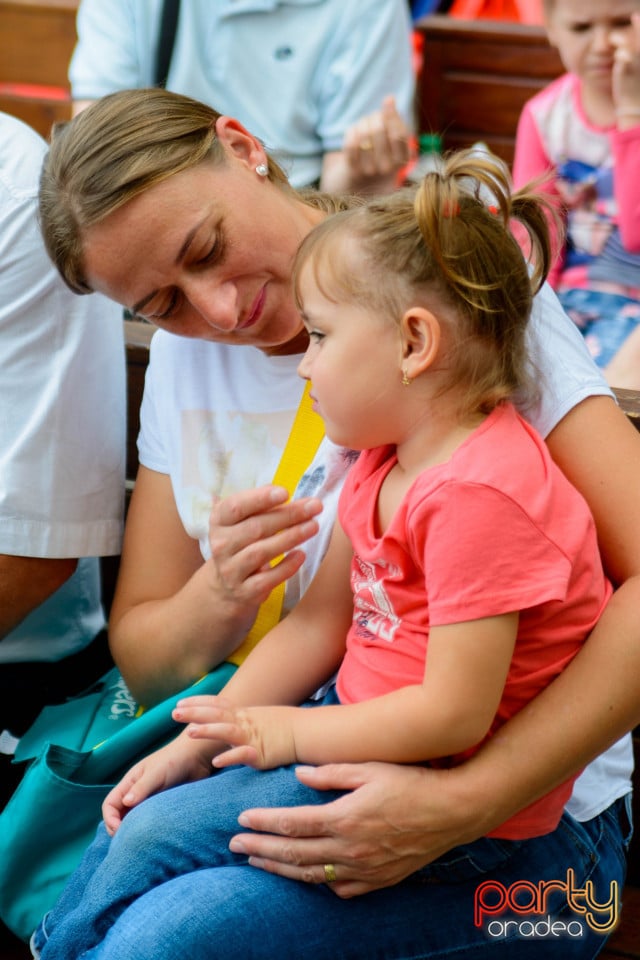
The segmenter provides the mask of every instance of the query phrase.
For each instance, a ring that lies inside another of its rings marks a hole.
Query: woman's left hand
[[[242,826],[257,832],[235,835],[230,844],[231,851],[248,854],[252,865],[272,873],[310,883],[328,883],[325,865],[334,867],[336,880],[330,882],[331,888],[339,897],[348,898],[396,884],[455,845],[475,839],[484,833],[477,807],[474,811],[453,791],[455,771],[374,763],[360,764],[331,764],[319,767],[299,767],[296,773],[301,782],[318,790],[345,790],[350,792],[326,805],[291,808],[252,809],[244,812],[239,819]]]

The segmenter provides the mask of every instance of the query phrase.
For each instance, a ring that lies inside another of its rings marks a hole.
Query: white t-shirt
[[[117,554],[121,545],[125,451],[125,371],[121,308],[97,295],[81,297],[68,290],[47,257],[37,221],[37,190],[46,144],[31,128],[0,112],[0,554],[44,558],[82,558],[76,574],[0,643],[0,661],[56,660],[87,645],[104,625],[97,556]]]
[[[299,357],[269,357],[252,347],[222,345],[181,338],[159,330],[153,337],[141,413],[139,460],[145,467],[170,475],[181,520],[189,535],[199,540],[203,556],[208,557],[207,526],[211,498],[271,482],[304,386],[296,373]],[[612,392],[591,359],[576,326],[566,317],[551,289],[547,285],[537,297],[529,329],[531,351],[542,393],[535,407],[522,412],[545,437],[578,402],[592,395],[610,396]],[[338,495],[353,455],[325,439],[297,488],[296,496],[318,495],[324,502],[320,534],[304,547],[308,558],[299,573],[287,585],[285,609],[289,609],[305,590],[324,553],[336,513]],[[630,737],[626,737],[590,765],[576,783],[568,808],[577,819],[588,820],[629,790],[633,760]]]
[[[323,153],[341,149],[346,129],[361,117],[379,109],[384,95],[394,94],[400,112],[408,124],[413,125],[414,79],[410,41],[411,29],[407,0],[286,0],[186,0],[181,5],[167,89],[196,98],[241,121],[285,167],[294,186],[308,185],[320,177]],[[70,64],[69,76],[74,100],[94,99],[117,90],[153,85],[162,0],[82,0],[77,17],[78,43]]]

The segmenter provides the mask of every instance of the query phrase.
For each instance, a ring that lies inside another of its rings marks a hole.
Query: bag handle
[[[305,470],[311,462],[324,435],[324,425],[320,416],[313,411],[310,396],[310,382],[307,380],[286,445],[273,478],[273,484],[286,487],[291,497]],[[260,607],[253,625],[240,647],[228,657],[226,661],[239,665],[261,638],[272,629],[280,619],[285,591],[285,583],[280,583],[269,595]],[[272,562],[272,566],[276,565],[283,557],[277,557]]]

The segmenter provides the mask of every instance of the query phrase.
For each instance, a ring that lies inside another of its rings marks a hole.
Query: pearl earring
[[[261,163],[256,166],[255,171],[260,177],[266,177],[269,171],[267,163]]]

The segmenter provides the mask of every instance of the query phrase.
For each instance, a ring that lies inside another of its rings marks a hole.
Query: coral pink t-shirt
[[[340,701],[346,704],[376,697],[423,678],[430,625],[444,625],[520,611],[518,637],[504,692],[489,736],[544,688],[572,659],[595,624],[613,590],[602,570],[594,522],[585,501],[553,462],[542,439],[509,404],[496,409],[453,454],[449,461],[424,471],[413,484],[384,533],[377,531],[376,507],[380,486],[396,461],[393,447],[364,451],[349,473],[340,501],[339,519],[354,548],[351,576],[355,613],[336,686]],[[493,831],[492,836],[515,838],[539,835],[555,828],[571,790],[572,780]],[[477,747],[450,760],[457,763],[475,751]]]

